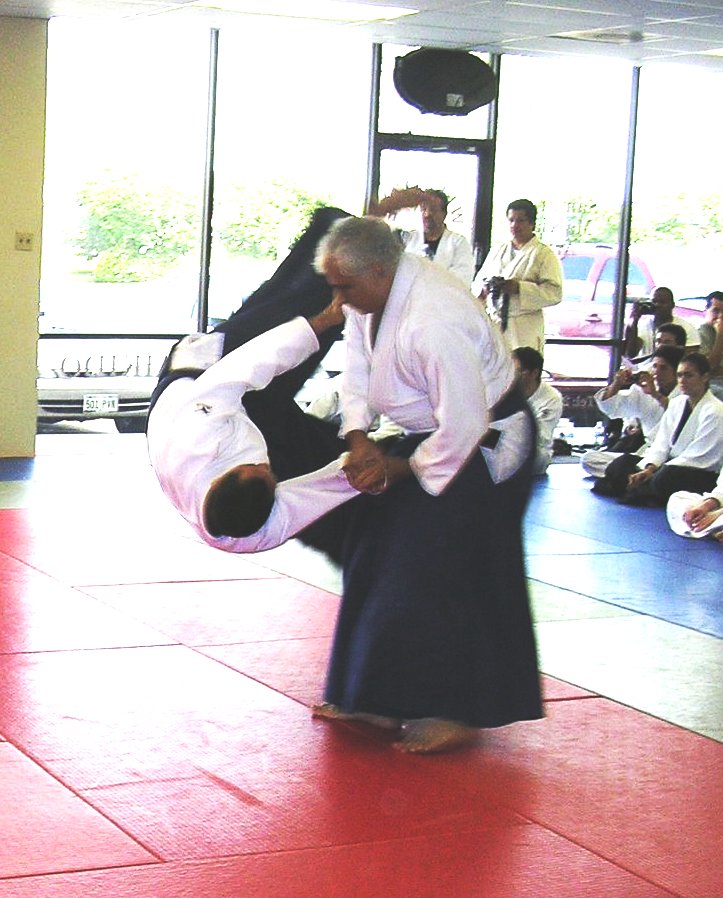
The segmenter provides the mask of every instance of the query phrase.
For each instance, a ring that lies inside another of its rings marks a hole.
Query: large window
[[[545,310],[547,337],[558,339],[610,339],[620,210],[623,198],[632,76],[631,66],[607,60],[532,58],[507,55],[502,58],[494,194],[493,243],[507,238],[505,210],[510,200],[526,197],[538,206],[537,236],[560,253],[564,276],[564,296],[562,304]],[[610,361],[609,348],[548,344],[545,355],[546,367],[557,379],[607,378]],[[647,293],[649,286],[642,263],[631,270],[628,290],[629,298]]]
[[[227,318],[274,268],[318,204],[334,204],[357,214],[362,208],[365,187],[371,48],[360,39],[296,22],[288,29],[277,18],[243,17],[241,27],[226,27],[218,35],[200,22],[180,24],[165,16],[130,22],[101,23],[52,18],[49,31],[47,124],[38,388],[41,419],[114,417],[120,429],[141,429],[153,384],[171,341],[160,336],[196,331],[202,284],[207,282],[210,319]],[[218,45],[212,241],[208,279],[202,258],[212,46]]]
[[[720,163],[720,148],[723,142],[723,124],[717,115],[702,116],[704,98],[718,97],[723,89],[723,74],[703,68],[664,65],[643,67],[641,74],[633,201],[632,239],[637,253],[646,260],[657,286],[669,286],[677,302],[675,314],[697,325],[702,319],[703,297],[715,290],[723,289],[723,169]]]
[[[193,306],[199,253],[199,218],[203,188],[208,57],[208,36],[203,30],[176,29],[172,41],[161,25],[101,24],[59,18],[50,20],[41,299],[41,332],[63,329],[99,333],[166,332],[185,326]]]
[[[215,166],[215,207],[209,301],[210,318],[225,317],[270,273],[303,227],[314,205],[335,205],[353,214],[361,214],[365,189],[371,61],[371,45],[352,34],[297,22],[288,27],[276,18],[266,25],[261,18],[252,30],[223,28],[219,40],[218,93]]]

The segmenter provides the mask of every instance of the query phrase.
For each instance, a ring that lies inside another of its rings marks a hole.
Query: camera
[[[486,279],[485,284],[487,288],[489,297],[492,299],[493,303],[497,304],[502,295],[502,290],[505,278],[499,276],[496,276]]]
[[[636,304],[638,309],[641,315],[655,314],[655,306],[653,302],[648,301],[636,302]]]
[[[503,286],[506,278],[499,276],[494,276],[484,281],[488,291],[488,298],[491,302],[499,318],[500,325],[503,332],[507,329],[509,313],[509,296],[503,292]]]

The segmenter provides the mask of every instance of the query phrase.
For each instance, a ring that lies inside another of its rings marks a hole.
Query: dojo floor
[[[0,898],[523,898],[716,898],[723,893],[721,838],[723,546],[675,538],[666,528],[662,511],[626,507],[592,496],[577,464],[556,464],[535,489],[526,524],[528,566],[546,700],[546,719],[485,732],[478,747],[454,754],[413,758],[390,749],[389,737],[364,727],[312,720],[307,706],[319,697],[338,600],[339,573],[295,542],[261,556],[225,556],[196,542],[160,494],[146,460],[143,436],[105,432],[39,435],[36,461],[0,460]]]

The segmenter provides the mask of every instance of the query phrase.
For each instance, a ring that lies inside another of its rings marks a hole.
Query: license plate
[[[83,414],[105,415],[118,412],[119,408],[119,398],[117,394],[85,394],[83,397]]]

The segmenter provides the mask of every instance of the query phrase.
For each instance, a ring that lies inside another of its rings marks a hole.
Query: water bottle
[[[598,421],[594,428],[594,442],[595,446],[599,448],[603,446],[605,441],[606,432],[604,423],[602,421]]]

